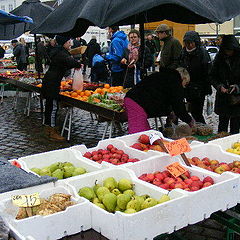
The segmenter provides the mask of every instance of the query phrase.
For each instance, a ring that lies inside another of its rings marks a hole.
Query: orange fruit
[[[85,92],[85,96],[87,96],[87,97],[91,95],[91,91],[87,90]]]
[[[81,91],[80,95],[82,98],[85,94],[84,91]]]
[[[81,95],[82,91],[81,90],[77,90],[76,93],[79,95]]]
[[[110,85],[108,84],[104,84],[104,88],[105,88],[109,89],[110,87]]]
[[[78,97],[78,96],[77,92],[72,92],[71,95],[71,97],[76,98],[74,97]]]

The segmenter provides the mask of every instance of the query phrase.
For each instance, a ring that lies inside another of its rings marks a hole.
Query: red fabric
[[[143,108],[138,104],[130,98],[127,98],[127,96],[124,100],[124,106],[127,114],[128,120],[128,133],[131,134],[143,131],[146,131],[151,129],[149,123],[147,119],[148,118],[147,114]]]

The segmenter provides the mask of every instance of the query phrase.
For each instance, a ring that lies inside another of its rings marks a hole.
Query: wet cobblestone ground
[[[78,144],[84,144],[88,147],[93,147],[100,141],[104,131],[105,126],[105,122],[98,123],[96,120],[92,120],[89,113],[78,109],[74,109],[74,116],[72,128],[72,136],[70,142],[64,142],[62,143],[50,141],[44,137],[43,128],[41,121],[41,114],[36,111],[31,111],[30,116],[26,117],[23,113],[23,109],[26,99],[22,97],[19,101],[17,111],[12,110],[13,102],[13,97],[4,98],[4,102],[0,106],[0,160],[5,160],[17,158],[28,155],[67,147]],[[218,224],[213,220],[210,219],[186,228],[178,232],[186,239],[197,240],[221,240],[226,239],[226,232],[222,225]],[[216,130],[217,122],[217,117],[213,115],[207,118],[207,122]],[[127,135],[126,126],[123,127],[123,132],[117,131],[113,132],[113,137],[125,134]],[[60,124],[61,126],[67,109],[60,109]],[[38,106],[38,102],[34,99],[32,109],[39,107]],[[95,235],[91,239],[101,239],[99,236]],[[77,236],[68,239],[83,239]],[[152,119],[151,123],[154,128],[154,122]]]

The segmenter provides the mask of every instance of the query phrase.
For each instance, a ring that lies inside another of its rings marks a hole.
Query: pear
[[[98,188],[102,186],[99,184],[95,184],[93,188],[93,189],[96,195],[96,193]]]
[[[127,194],[119,194],[117,197],[117,205],[120,209],[125,210],[128,203],[131,199],[131,196]]]
[[[123,179],[125,178],[121,179],[118,183],[118,189],[123,192],[126,190],[132,189],[133,187],[133,185],[131,181],[127,179]]]
[[[158,204],[158,201],[156,199],[152,198],[148,198],[142,203],[141,208],[142,210],[148,208],[152,207]]]
[[[115,194],[117,197],[120,193],[121,194],[120,190],[116,188],[111,191],[111,192]]]
[[[76,167],[72,174],[72,176],[76,176],[86,173],[86,170],[85,169],[80,167]]]
[[[63,167],[76,167],[70,162],[64,162],[63,165]]]
[[[158,204],[163,203],[167,201],[171,200],[169,196],[165,194],[164,193],[158,201]]]
[[[52,177],[55,177],[59,179],[63,179],[63,171],[60,169],[55,170],[52,174]]]
[[[133,199],[127,203],[126,209],[134,209],[136,212],[141,210],[141,202],[137,199]]]
[[[133,190],[129,189],[130,190],[126,190],[122,193],[125,194],[127,194],[131,196],[132,198],[135,194],[135,192]]]
[[[140,205],[142,205],[142,204],[145,200],[143,196],[134,196],[135,199],[139,201]]]
[[[94,204],[98,203],[102,203],[101,202],[96,196],[92,201]]]
[[[110,193],[109,189],[105,187],[99,187],[96,192],[97,196],[102,203],[103,198],[105,194]]]
[[[141,198],[142,196],[145,201],[146,199],[151,197],[150,196],[146,194],[145,195],[141,195]]]
[[[94,203],[95,205],[105,210],[107,210],[105,206],[101,203]]]
[[[112,177],[110,177],[106,179],[103,181],[103,186],[108,188],[110,191],[110,193],[113,189],[117,188],[118,184],[116,180]]]
[[[52,175],[50,169],[48,168],[42,168],[40,171],[39,175],[42,176],[51,176]]]
[[[64,173],[63,174],[64,178],[72,177],[73,171],[74,173],[75,167],[73,166],[64,166],[63,169]]]
[[[40,175],[41,169],[39,168],[31,168],[30,170],[39,175]]]
[[[81,196],[89,200],[90,201],[92,201],[96,196],[92,188],[88,187],[84,187],[80,189],[78,193],[79,195],[80,196]]]
[[[56,163],[51,164],[48,168],[50,169],[51,173],[52,173],[59,168],[59,163],[58,162]]]
[[[118,211],[124,211],[121,209],[117,206],[116,205],[115,212]]]
[[[129,214],[136,213],[136,210],[131,208],[127,209],[124,211],[124,213]]]
[[[103,200],[102,201],[107,210],[107,211],[112,212],[114,212],[117,205],[117,196],[115,194],[111,193],[108,193],[103,196]]]

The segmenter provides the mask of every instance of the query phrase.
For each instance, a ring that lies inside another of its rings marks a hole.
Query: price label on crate
[[[186,139],[185,138],[181,138],[183,139],[176,140],[165,144],[166,149],[167,149],[169,154],[172,156],[180,155],[186,152],[190,152],[191,150],[190,146]]]
[[[18,195],[12,196],[12,200],[13,204],[19,207],[31,207],[35,206],[40,205],[40,198],[39,193],[33,193],[35,194],[27,195]]]
[[[160,132],[158,133],[154,133],[156,132],[152,133],[151,133],[149,137],[150,141],[150,143],[152,146],[155,141],[160,139],[164,137],[163,136]]]
[[[176,178],[183,174],[188,170],[182,166],[177,162],[174,163],[166,167],[169,172]]]

